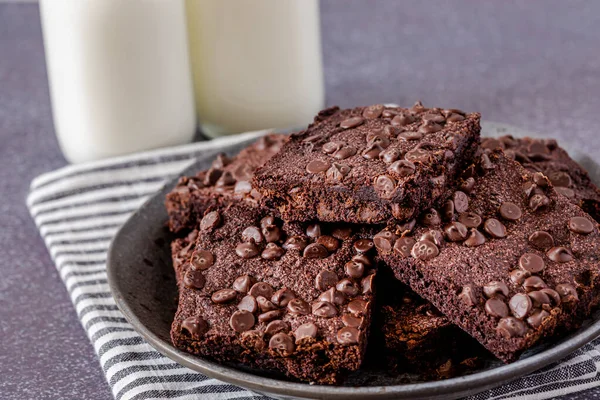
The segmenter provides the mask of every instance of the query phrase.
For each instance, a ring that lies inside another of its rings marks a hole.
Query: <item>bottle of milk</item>
[[[324,105],[324,93],[318,0],[187,0],[187,19],[198,117],[203,132],[211,137],[266,128],[286,128],[306,125]]]
[[[185,19],[185,5],[183,0],[39,0],[55,129],[62,149],[67,159],[72,162],[81,162],[148,149],[191,142],[196,129],[196,122]]]

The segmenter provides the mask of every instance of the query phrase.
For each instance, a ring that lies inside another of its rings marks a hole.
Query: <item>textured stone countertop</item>
[[[346,106],[388,102],[410,105],[419,98],[427,105],[441,105],[481,112],[486,120],[510,123],[566,141],[576,141],[591,153],[600,155],[598,132],[600,125],[600,1],[476,1],[420,2],[341,0],[322,0],[323,45],[328,104]],[[66,291],[25,207],[25,197],[32,177],[65,165],[53,132],[37,4],[1,3],[0,9],[0,398],[5,399],[110,399],[111,395],[93,351],[79,323]],[[574,399],[599,397],[600,387],[568,397]]]

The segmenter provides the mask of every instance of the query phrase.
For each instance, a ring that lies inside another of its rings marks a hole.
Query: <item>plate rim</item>
[[[481,392],[538,370],[567,356],[594,339],[600,336],[600,318],[555,345],[529,357],[517,360],[513,363],[463,376],[437,381],[381,386],[328,386],[274,379],[243,371],[184,352],[174,347],[171,343],[160,338],[142,323],[126,300],[115,270],[119,264],[115,250],[119,244],[119,238],[124,235],[126,229],[144,209],[147,204],[164,195],[165,190],[173,185],[182,174],[195,169],[199,161],[196,161],[167,183],[127,219],[112,239],[107,254],[107,278],[110,291],[119,309],[130,324],[155,350],[179,364],[210,377],[254,391],[278,395],[305,398],[351,399],[375,398],[379,399],[398,398],[429,398],[442,395],[446,398],[462,396]],[[507,124],[483,121],[481,126],[513,132],[520,132],[519,136],[526,135],[538,137],[541,135]]]

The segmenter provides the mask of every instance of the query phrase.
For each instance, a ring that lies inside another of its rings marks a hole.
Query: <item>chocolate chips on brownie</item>
[[[380,105],[343,110],[336,107],[323,111],[306,130],[293,135],[280,151],[256,172],[253,183],[269,204],[277,208],[284,219],[300,221],[310,220],[379,223],[385,223],[391,218],[402,220],[410,219],[419,212],[432,206],[445,194],[455,175],[471,159],[479,140],[479,113],[468,114],[458,110],[427,108],[418,103],[410,109],[386,107]]]

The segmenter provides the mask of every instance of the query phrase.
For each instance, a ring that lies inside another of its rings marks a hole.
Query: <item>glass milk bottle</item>
[[[192,141],[196,126],[195,111],[185,23],[185,5],[183,0],[39,0],[55,129],[63,152],[70,162],[79,162]]]
[[[266,128],[283,128],[307,125],[324,104],[324,91],[320,37],[319,0],[187,0],[187,18],[197,112],[203,132],[210,137]]]

